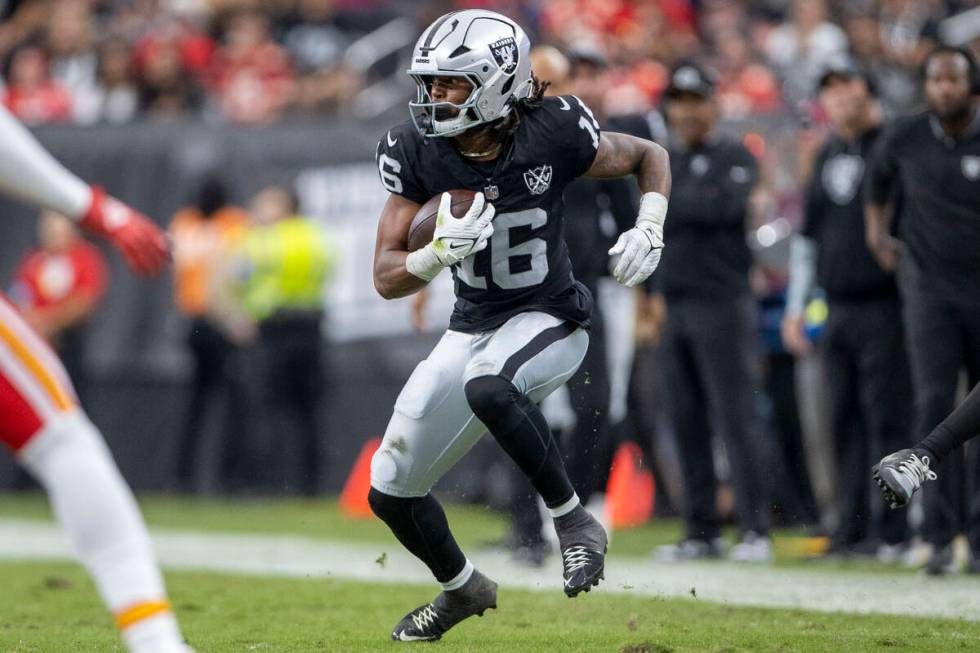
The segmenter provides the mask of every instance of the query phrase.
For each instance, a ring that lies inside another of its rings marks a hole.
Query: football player
[[[118,470],[100,434],[81,408],[63,366],[41,337],[33,332],[9,301],[0,294],[0,438],[47,491],[55,515],[93,579],[104,602],[112,612],[130,653],[188,653],[171,608],[147,531],[132,494]],[[58,164],[6,110],[0,106],[0,191],[36,206],[56,211],[78,220],[80,226],[105,237],[120,250],[132,268],[143,274],[159,273],[169,257],[165,235],[146,218],[98,188],[90,187]]]
[[[636,226],[624,232],[609,253],[618,257],[613,274],[624,285],[633,286],[648,278],[660,260],[670,181],[667,152],[651,142],[618,133],[603,133],[588,107],[574,96],[543,97],[546,85],[531,75],[528,39],[521,27],[505,16],[485,10],[466,10],[443,15],[420,35],[408,73],[418,86],[418,99],[409,103],[412,119],[388,131],[379,142],[377,160],[381,181],[390,194],[381,214],[374,263],[374,281],[379,294],[390,299],[414,294],[447,267],[454,277],[457,300],[449,329],[426,360],[418,365],[397,399],[383,442],[372,460],[370,505],[404,546],[427,565],[444,590],[431,602],[409,612],[392,631],[393,640],[435,640],[461,620],[496,606],[496,584],[473,568],[453,538],[443,510],[429,490],[488,430],[527,476],[553,516],[562,558],[565,593],[571,598],[597,584],[603,575],[607,536],[601,525],[579,503],[538,403],[573,375],[586,352],[592,299],[585,288],[574,280],[562,234],[563,188],[580,175],[608,178],[634,174],[643,194]],[[460,220],[450,214],[450,196],[443,193],[431,244],[408,252],[408,229],[423,203],[451,188],[478,191],[470,208]]]

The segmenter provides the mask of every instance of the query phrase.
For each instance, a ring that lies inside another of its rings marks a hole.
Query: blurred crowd
[[[406,89],[402,61],[422,27],[439,14],[455,8],[484,7],[499,10],[519,20],[536,43],[603,53],[611,68],[602,108],[609,115],[638,112],[655,106],[665,86],[668,69],[675,61],[696,57],[719,72],[719,97],[724,118],[736,119],[786,110],[808,113],[808,91],[821,58],[848,50],[872,71],[887,107],[902,107],[918,98],[915,74],[925,53],[943,37],[965,41],[974,38],[973,23],[954,25],[949,18],[976,5],[969,0],[527,0],[404,2],[376,0],[151,0],[11,0],[1,5],[0,56],[5,74],[4,102],[25,122],[123,123],[142,118],[165,119],[184,114],[245,124],[263,124],[288,116],[364,112],[376,114],[396,107],[399,95],[380,92],[388,81]]]

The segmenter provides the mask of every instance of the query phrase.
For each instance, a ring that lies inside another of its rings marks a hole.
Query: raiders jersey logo
[[[839,154],[826,161],[822,171],[822,181],[828,197],[838,205],[847,205],[855,196],[860,186],[864,170],[864,161],[860,156],[845,154]]]
[[[518,65],[519,55],[518,49],[514,37],[506,37],[491,44],[490,49],[494,59],[504,74],[509,75],[513,74],[516,70]]]
[[[966,155],[962,157],[961,164],[962,171],[965,177],[971,181],[977,181],[980,177],[980,156],[970,155]]]
[[[550,186],[552,175],[552,165],[546,164],[525,171],[523,176],[526,184],[529,190],[532,195],[540,195],[546,192]]]

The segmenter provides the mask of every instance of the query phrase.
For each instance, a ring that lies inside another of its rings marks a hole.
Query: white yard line
[[[980,582],[975,578],[959,576],[936,579],[916,575],[833,571],[825,569],[788,569],[725,563],[658,564],[639,558],[609,557],[602,591],[634,595],[690,598],[693,587],[699,600],[730,604],[847,612],[946,617],[980,621]],[[382,583],[432,583],[431,577],[422,565],[395,544],[339,542],[288,536],[207,533],[153,528],[153,538],[163,567],[178,570],[201,570],[245,575],[351,579]],[[71,556],[67,541],[53,524],[46,522],[0,519],[0,560],[62,560]],[[505,587],[561,592],[560,567],[556,558],[540,570],[516,566],[502,553],[474,552],[472,558],[474,564]],[[383,566],[377,562],[382,553],[387,555]]]

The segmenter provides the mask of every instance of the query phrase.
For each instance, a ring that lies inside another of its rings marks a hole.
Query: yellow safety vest
[[[245,308],[257,320],[264,319],[279,310],[320,310],[323,304],[323,287],[336,262],[323,228],[314,220],[296,216],[270,224],[251,227],[247,230],[244,241],[245,271],[243,282],[243,296]]]

